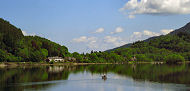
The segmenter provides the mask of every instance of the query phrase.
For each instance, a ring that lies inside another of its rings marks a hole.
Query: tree
[[[76,58],[77,63],[78,62],[81,62],[82,58],[82,57],[79,53],[75,52],[72,54],[74,58]]]
[[[34,62],[39,62],[44,60],[44,56],[41,52],[37,50],[37,51],[31,53],[30,60]]]
[[[90,53],[89,59],[90,57],[90,61],[95,62],[98,60],[98,55],[97,57],[96,53],[92,53],[91,55]]]
[[[165,57],[166,64],[167,63],[173,63],[184,62],[185,61],[184,57],[180,56],[182,55],[176,54],[169,54],[169,55]]]
[[[48,50],[46,49],[42,49],[40,50],[44,58],[46,58],[48,55]]]
[[[7,53],[4,51],[0,49],[0,62],[8,61],[7,60]]]
[[[140,61],[149,62],[153,60],[149,58],[144,54],[137,54],[136,57],[137,61]]]
[[[27,61],[29,58],[29,52],[28,48],[24,48],[24,49],[19,48],[16,54],[18,56],[23,58],[24,60],[22,61]]]

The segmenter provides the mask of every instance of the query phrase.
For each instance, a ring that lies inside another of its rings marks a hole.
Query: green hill
[[[181,32],[190,33],[190,23],[187,23],[186,25],[178,29],[177,29],[167,35],[175,35]],[[120,48],[129,48],[132,44],[133,43],[130,43],[123,45],[119,47],[113,48],[114,49],[105,50],[108,52],[113,51]],[[162,34],[161,36],[157,36],[151,37],[145,40],[142,41],[148,42],[147,41],[155,39],[160,37],[163,36]]]
[[[103,52],[94,52],[90,54],[91,55],[84,55],[91,60],[93,60],[96,58],[97,61],[93,61],[96,62],[119,62],[124,62],[131,61],[131,59],[135,56],[137,60],[135,61],[148,62],[154,61],[161,62],[175,63],[178,62],[189,61],[190,59],[190,32],[189,34],[190,28],[190,23],[188,23],[188,24],[181,28],[176,30],[171,33],[167,35],[165,35],[154,37],[148,39],[143,41],[139,41],[116,48],[112,49],[114,50],[110,50]],[[92,55],[93,53],[93,57],[95,58],[92,58]]]
[[[139,59],[139,61],[166,61],[168,60],[173,62],[178,61],[184,60],[189,61],[190,59],[190,23],[188,23],[188,24],[181,28],[174,31],[167,35],[163,36],[161,36],[150,38],[147,40],[142,41],[138,41],[134,43],[132,43],[129,47],[125,48],[119,48],[115,50],[113,50],[111,51],[117,54],[120,55],[129,59],[133,56],[136,55],[137,59]]]
[[[67,47],[63,46],[60,45],[47,39],[39,37],[40,36],[24,36],[22,33],[21,29],[18,28],[6,21],[1,18],[0,19],[0,62],[4,62],[17,61],[17,62],[24,61],[28,62],[26,61],[38,62],[44,60],[46,57],[51,56],[59,56],[63,57],[69,54]]]
[[[63,46],[60,45],[47,39],[39,37],[40,36],[24,36],[22,33],[21,29],[17,28],[6,21],[2,19],[0,19],[0,62],[23,62],[21,61],[28,62],[39,62],[45,59],[49,56],[58,56],[63,57],[67,56],[76,58],[75,62],[84,63],[121,63],[131,61],[132,58],[136,57],[136,61],[148,62],[152,61],[163,62],[174,63],[178,62],[189,61],[190,59],[190,23],[183,27],[174,31],[168,35],[153,37],[143,41],[138,41],[134,43],[128,44],[127,47],[123,46],[115,49],[113,50],[109,50],[109,52],[101,52],[92,51],[91,53],[81,54],[75,52],[72,54],[69,53],[67,47]]]

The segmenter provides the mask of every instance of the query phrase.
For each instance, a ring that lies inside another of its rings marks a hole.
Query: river
[[[53,66],[29,66],[7,67],[0,67],[0,91],[173,91],[190,90],[190,65],[188,64],[169,65],[165,64],[109,64],[105,65],[101,64],[102,65],[75,65]],[[105,79],[101,79],[103,75],[107,75]]]

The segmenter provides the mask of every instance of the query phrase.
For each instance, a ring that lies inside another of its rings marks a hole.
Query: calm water
[[[96,65],[74,66],[51,66],[29,67],[23,67],[9,68],[3,67],[5,68],[0,68],[0,91],[57,91],[179,91],[190,90],[190,64],[172,65],[168,65],[164,64],[160,65],[144,64],[126,64],[124,65]],[[107,79],[102,79],[103,74],[107,74]]]

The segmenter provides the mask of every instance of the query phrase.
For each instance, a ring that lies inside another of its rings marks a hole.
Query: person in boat
[[[108,77],[104,74],[102,77],[103,80],[106,80],[107,78]]]

